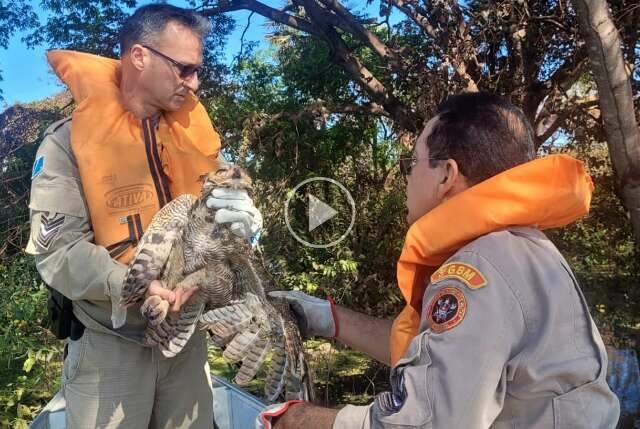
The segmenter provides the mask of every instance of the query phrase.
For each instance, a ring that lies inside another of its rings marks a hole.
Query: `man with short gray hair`
[[[126,20],[121,31],[121,57],[119,61],[78,52],[49,51],[48,62],[72,92],[77,106],[71,117],[50,126],[37,153],[32,174],[31,208],[31,237],[26,251],[35,255],[36,265],[45,283],[52,289],[52,317],[59,338],[68,338],[62,378],[68,428],[209,428],[213,426],[213,407],[205,333],[196,332],[179,355],[167,360],[156,347],[144,347],[145,319],[141,316],[139,304],[126,310],[118,304],[127,265],[144,230],[159,209],[183,193],[200,195],[200,176],[217,168],[220,142],[206,111],[194,95],[199,86],[198,73],[203,61],[203,39],[211,28],[208,20],[192,11],[165,4],[153,4],[141,7]],[[233,231],[250,239],[260,229],[261,217],[246,192],[236,191],[216,195],[206,204],[217,208],[216,221],[230,223]],[[149,286],[148,296],[157,295],[170,303],[175,312],[198,290],[188,289],[167,290],[157,280]]]

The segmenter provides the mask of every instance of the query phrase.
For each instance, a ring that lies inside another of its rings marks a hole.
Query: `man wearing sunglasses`
[[[120,33],[121,57],[119,61],[72,51],[49,51],[49,64],[70,89],[77,104],[73,116],[50,126],[38,151],[32,174],[31,207],[31,238],[26,251],[34,254],[38,271],[52,290],[51,317],[58,338],[67,338],[62,385],[66,403],[66,428],[210,428],[213,423],[213,408],[205,334],[195,333],[180,354],[168,360],[157,348],[144,347],[145,321],[138,305],[125,310],[118,303],[126,268],[146,227],[160,208],[183,193],[200,195],[200,176],[218,167],[220,142],[207,113],[196,97],[204,38],[210,29],[210,22],[192,11],[164,4],[153,4],[141,7],[125,21]],[[216,209],[216,221],[230,224],[233,232],[248,239],[256,238],[262,218],[245,191],[225,191],[214,194],[206,203]],[[172,311],[178,311],[197,289],[167,290],[158,282],[152,282],[147,293],[168,301]]]
[[[331,337],[391,367],[390,391],[379,393],[369,406],[347,406],[338,411],[292,402],[272,406],[259,417],[259,426],[282,428],[435,428],[487,429],[492,428],[530,428],[615,429],[619,414],[619,402],[606,383],[607,359],[605,349],[576,280],[566,261],[540,230],[567,224],[587,213],[593,184],[579,161],[562,154],[534,160],[534,133],[523,113],[504,99],[486,93],[455,95],[442,104],[417,139],[411,155],[400,159],[400,169],[407,179],[406,190],[409,228],[397,267],[397,280],[406,305],[394,321],[373,318],[298,291],[271,293],[289,300],[308,336]]]

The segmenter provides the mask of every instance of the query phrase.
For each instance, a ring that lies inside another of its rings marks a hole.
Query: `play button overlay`
[[[289,231],[296,240],[307,246],[317,248],[328,248],[336,245],[344,239],[350,232],[355,222],[355,203],[347,188],[335,180],[324,177],[316,177],[302,181],[289,192],[285,205],[285,222]]]
[[[308,232],[312,231],[335,216],[338,212],[328,205],[316,197],[308,193]]]

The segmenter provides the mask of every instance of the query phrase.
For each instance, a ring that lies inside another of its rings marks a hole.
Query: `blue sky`
[[[44,98],[64,89],[56,77],[49,69],[45,59],[45,47],[39,47],[29,50],[21,40],[23,33],[13,34],[7,50],[0,49],[0,68],[4,80],[0,83],[5,101],[5,105],[0,105],[0,111],[9,105],[21,102],[28,102]],[[240,11],[230,14],[237,22],[235,31],[229,38],[227,45],[227,60],[231,61],[239,51],[241,35],[245,27],[249,13],[245,11]],[[265,47],[265,37],[269,28],[265,26],[266,20],[255,13],[251,19],[251,25],[245,36],[245,42],[252,41],[258,41]],[[276,7],[284,3],[284,0],[267,0],[263,3]],[[377,2],[367,8],[372,15],[377,14]],[[353,2],[345,1],[346,6],[364,6],[364,2]],[[175,1],[170,3],[180,6],[186,6],[186,1]],[[39,9],[38,0],[32,0],[35,10]],[[362,11],[364,7],[355,7],[356,10]],[[144,1],[139,4],[148,3]]]

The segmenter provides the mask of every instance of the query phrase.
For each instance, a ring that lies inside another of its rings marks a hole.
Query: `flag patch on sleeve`
[[[47,250],[59,232],[65,220],[65,216],[57,214],[50,215],[46,215],[43,213],[41,217],[40,228],[36,240],[37,244]]]
[[[471,289],[479,289],[487,285],[486,279],[480,271],[471,265],[454,261],[453,263],[449,263],[442,266],[431,275],[431,283],[436,283],[442,280],[449,279],[458,279]]]
[[[44,164],[44,156],[42,155],[35,159],[32,169],[32,175],[31,177],[32,179],[39,175],[43,170]]]

